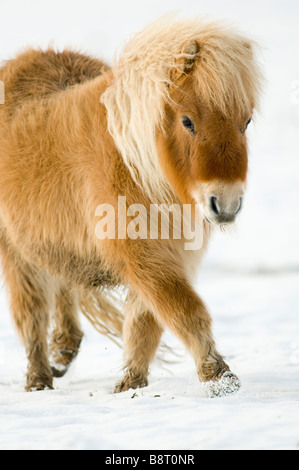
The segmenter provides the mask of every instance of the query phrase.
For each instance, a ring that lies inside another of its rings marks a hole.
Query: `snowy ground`
[[[204,272],[201,276],[201,291],[214,314],[214,329],[219,348],[242,381],[242,389],[235,395],[222,398],[207,398],[205,388],[196,378],[193,361],[168,333],[164,339],[181,353],[181,358],[167,357],[180,362],[166,365],[156,361],[152,366],[148,388],[116,394],[112,394],[113,384],[120,378],[121,351],[108,340],[100,336],[84,321],[86,336],[79,356],[65,377],[55,380],[55,391],[27,393],[23,391],[26,360],[7,319],[1,316],[0,331],[0,343],[2,347],[2,357],[0,385],[0,449],[104,449],[108,450],[173,449],[299,449],[299,348],[298,293],[299,274],[252,275]],[[7,311],[6,304],[2,298],[1,309]]]
[[[55,380],[55,390],[30,394],[23,392],[26,360],[10,321],[5,291],[0,292],[0,449],[299,449],[299,443],[299,224],[298,217],[299,195],[299,62],[299,5],[297,0],[253,0],[249,2],[210,0],[191,0],[182,12],[232,20],[244,31],[253,35],[263,46],[262,59],[266,82],[260,113],[248,130],[250,145],[250,168],[247,198],[235,234],[217,233],[213,239],[198,280],[198,289],[212,313],[218,348],[241,379],[242,387],[237,395],[221,398],[207,399],[205,388],[197,382],[193,361],[168,332],[164,339],[182,354],[177,363],[165,366],[157,361],[152,367],[149,388],[116,395],[112,393],[114,383],[121,377],[121,351],[105,338],[98,335],[86,321],[82,319],[86,335],[78,358],[64,378]],[[60,48],[71,45],[111,60],[115,51],[119,51],[127,37],[164,12],[181,7],[180,0],[109,1],[85,0],[83,9],[82,2],[71,0],[45,2],[11,0],[0,6],[0,60],[8,59],[21,49],[29,45],[46,47],[52,40]]]

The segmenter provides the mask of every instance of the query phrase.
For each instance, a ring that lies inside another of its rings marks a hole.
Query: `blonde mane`
[[[165,104],[169,98],[169,86],[174,84],[171,80],[171,72],[177,68],[180,57],[186,57],[186,53],[182,52],[182,47],[187,41],[196,40],[199,46],[198,58],[193,73],[196,92],[201,99],[210,106],[217,107],[226,117],[234,110],[238,110],[240,115],[249,115],[256,106],[260,83],[260,72],[254,57],[253,42],[223,25],[215,22],[205,23],[201,20],[175,20],[171,17],[164,16],[133,37],[125,47],[120,59],[113,69],[114,81],[101,98],[107,109],[108,128],[135,182],[143,187],[152,200],[166,200],[173,199],[172,191],[160,168],[156,145],[156,130],[163,128]]]

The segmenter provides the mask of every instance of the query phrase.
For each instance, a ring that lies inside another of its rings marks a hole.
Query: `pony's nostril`
[[[219,214],[219,210],[217,204],[217,197],[213,196],[210,199],[210,206],[213,212],[217,215]]]
[[[239,199],[239,205],[235,213],[236,216],[239,212],[240,212],[242,208],[243,199],[241,196]]]

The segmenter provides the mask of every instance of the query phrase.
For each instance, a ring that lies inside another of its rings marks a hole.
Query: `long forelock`
[[[222,34],[213,35],[200,43],[199,60],[197,61],[196,68],[194,75],[195,90],[199,97],[208,105],[221,111],[224,116],[229,117],[235,116],[237,118],[246,116],[249,118],[253,110],[258,108],[258,99],[262,77],[259,67],[255,59],[253,47],[255,43],[244,38],[229,31],[223,31]]]
[[[176,21],[163,17],[132,38],[125,48],[118,62],[113,68],[114,81],[101,98],[107,109],[108,128],[135,182],[140,185],[152,199],[164,201],[173,197],[172,191],[160,167],[156,144],[157,130],[163,127],[165,104],[169,98],[168,91],[171,84],[171,70],[175,68],[181,54],[182,46],[186,41],[195,39],[199,46],[199,52],[194,71],[194,79],[196,92],[206,103],[219,109],[227,116],[233,109],[239,109],[240,114],[245,114],[256,105],[260,80],[260,74],[253,57],[251,44],[247,39],[216,23],[206,24],[198,20],[188,21],[182,20]]]

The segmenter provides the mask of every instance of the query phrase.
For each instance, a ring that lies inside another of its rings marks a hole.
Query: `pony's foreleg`
[[[147,386],[148,382],[147,380],[149,364],[153,359],[158,348],[163,330],[161,326],[156,320],[153,315],[144,305],[136,295],[130,292],[126,302],[124,327],[123,328],[124,351],[125,365],[124,363],[125,374],[123,379],[115,386],[115,392],[119,392],[140,387]]]
[[[195,360],[200,381],[218,381],[224,374],[230,379],[226,373],[230,369],[216,348],[211,329],[211,318],[203,302],[185,278],[182,267],[168,258],[164,258],[161,250],[158,257],[156,252],[149,259],[148,264],[145,255],[141,263],[135,263],[132,255],[126,263],[130,264],[128,271],[131,285],[149,308],[153,312],[160,323],[168,327],[184,344]],[[231,374],[231,379],[237,387],[237,378]],[[229,390],[229,383],[226,388]]]
[[[78,307],[77,303],[76,292],[73,291],[64,287],[60,287],[58,292],[56,295],[56,306],[54,316],[55,325],[50,346],[51,354],[51,368],[54,377],[62,377],[67,370],[72,360],[77,356],[83,335],[79,324],[78,315]]]
[[[1,253],[3,272],[10,295],[10,310],[17,330],[25,347],[28,360],[27,380],[26,391],[37,390],[41,390],[47,388],[52,388],[52,375],[48,360],[47,334],[48,322],[48,314],[50,309],[51,297],[53,294],[48,284],[47,278],[25,262],[21,261],[19,257],[1,239]]]

